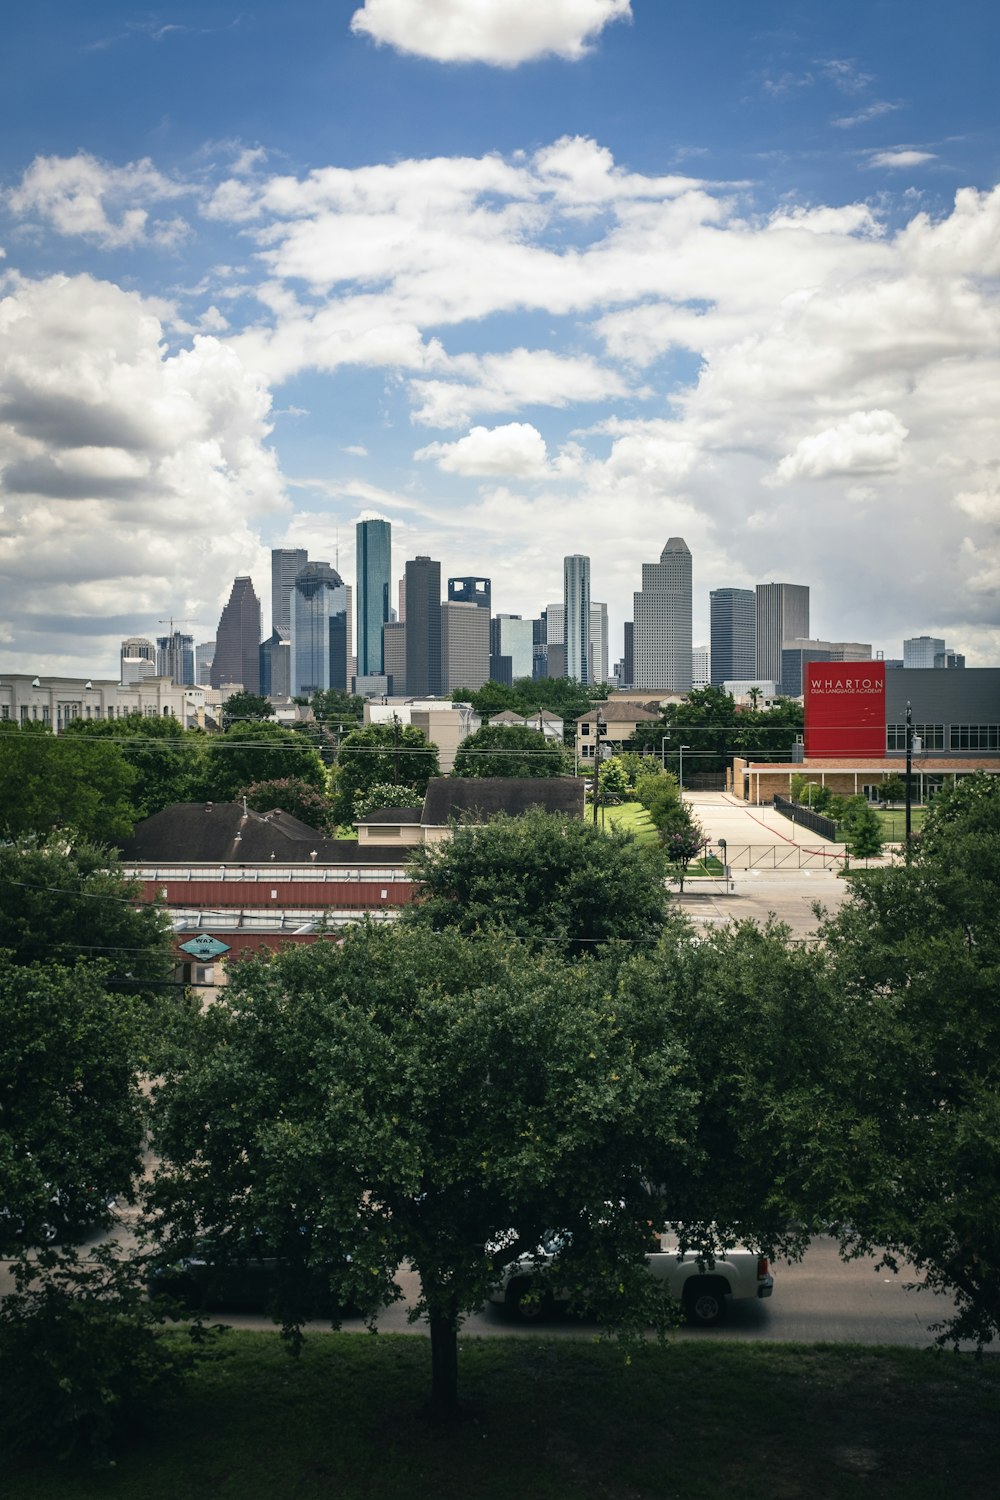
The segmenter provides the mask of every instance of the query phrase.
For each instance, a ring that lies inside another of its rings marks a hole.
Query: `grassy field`
[[[599,827],[603,819],[604,826],[621,828],[631,833],[640,844],[658,844],[658,834],[645,808],[638,802],[625,802],[617,805],[599,809]],[[592,808],[588,808],[588,815],[592,817]]]
[[[879,818],[883,838],[892,842],[902,842],[905,837],[905,810],[900,808],[886,809],[875,808],[876,814]],[[922,826],[925,814],[925,807],[911,808],[911,827],[913,832],[917,832]]]
[[[334,1335],[311,1338],[299,1360],[290,1360],[274,1334],[240,1332],[226,1337],[220,1357],[202,1367],[186,1390],[108,1470],[22,1460],[0,1472],[3,1500],[287,1500],[567,1500],[756,1500],[888,1500],[961,1500],[991,1492],[1000,1462],[1000,1360],[902,1349],[687,1342],[641,1349],[629,1365],[615,1346],[558,1339],[469,1339],[460,1346],[461,1381],[470,1414],[453,1429],[429,1426],[419,1410],[429,1378],[429,1347],[423,1337]]]

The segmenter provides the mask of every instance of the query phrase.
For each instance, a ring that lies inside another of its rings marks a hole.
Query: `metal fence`
[[[833,820],[820,813],[775,794],[773,798],[773,808],[792,822],[803,826],[827,840],[835,841],[837,837],[837,825]]]

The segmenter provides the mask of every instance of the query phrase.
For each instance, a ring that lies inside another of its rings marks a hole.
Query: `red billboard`
[[[885,665],[883,661],[845,662],[818,661],[806,663],[803,668],[804,685],[804,752],[806,758],[825,757],[845,758],[850,757],[883,758],[886,752]]]

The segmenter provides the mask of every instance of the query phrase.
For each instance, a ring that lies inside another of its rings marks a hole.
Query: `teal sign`
[[[206,934],[194,937],[180,945],[182,950],[199,959],[208,960],[218,957],[222,953],[230,951],[229,946],[210,935]]]

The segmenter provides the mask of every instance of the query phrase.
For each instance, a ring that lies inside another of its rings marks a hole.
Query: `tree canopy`
[[[518,817],[498,817],[483,825],[458,825],[447,841],[417,848],[409,866],[422,891],[418,900],[404,911],[403,921],[426,929],[456,928],[466,934],[501,929],[538,947],[574,954],[592,953],[613,940],[653,944],[669,920],[660,851],[640,845],[627,834],[614,830],[600,831],[591,824],[538,811]]]
[[[138,775],[117,743],[65,735],[54,736],[47,727],[30,723],[22,727],[4,721],[0,726],[0,834],[15,838],[31,833],[43,835],[55,829],[72,829],[87,837],[108,841],[130,834],[136,817],[132,794]]]
[[[222,728],[226,730],[239,723],[246,722],[262,722],[273,718],[274,710],[267,697],[241,688],[229,696],[223,704]]]
[[[74,720],[66,728],[63,735],[68,738],[79,736],[113,742],[135,774],[131,787],[131,797],[136,821],[150,816],[168,806],[188,799],[195,778],[205,737],[200,731],[185,731],[173,715],[155,716],[132,713],[114,720]]]
[[[250,724],[237,724],[222,734],[210,737],[206,742],[200,773],[200,795],[209,800],[223,802],[236,800],[251,784],[294,777],[323,792],[326,785],[326,771],[316,750],[294,731],[264,721]]]
[[[546,777],[562,775],[571,769],[563,748],[536,731],[520,725],[485,725],[462,741],[456,754],[452,775],[456,777]]]
[[[684,763],[692,774],[723,771],[733,754],[765,761],[788,759],[793,744],[803,725],[802,705],[789,699],[781,699],[768,709],[737,707],[731,694],[715,685],[691,690],[683,702],[667,705],[658,721],[639,724],[630,744],[633,750],[663,754],[672,771],[680,767],[680,745],[684,745]]]
[[[585,685],[569,678],[519,678],[510,687],[490,681],[475,691],[457,689],[450,695],[454,701],[469,702],[485,720],[505,710],[527,717],[541,709],[555,713],[563,720],[566,739],[571,743],[576,719],[591,709],[595,702],[604,702],[608,693],[605,685]]]
[[[348,734],[341,743],[334,781],[334,802],[339,821],[343,824],[352,823],[357,815],[355,799],[366,793],[372,785],[384,783],[410,788],[413,802],[421,802],[430,777],[438,774],[438,759],[436,747],[430,744],[422,731],[396,719],[392,723],[367,725]]]

